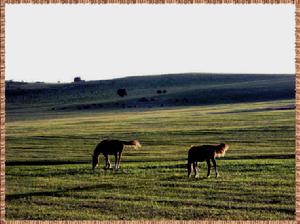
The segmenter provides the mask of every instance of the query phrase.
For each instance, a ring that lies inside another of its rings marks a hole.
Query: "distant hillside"
[[[278,75],[252,74],[196,74],[180,74],[132,77],[101,81],[88,81],[80,83],[57,84],[39,83],[6,82],[6,105],[8,116],[11,111],[28,109],[32,110],[55,111],[100,110],[130,108],[149,108],[154,107],[177,106],[210,104],[247,102],[277,100],[282,99],[291,99],[295,97],[295,76],[286,74]],[[128,96],[122,97],[117,95],[117,90],[121,88],[126,89]],[[162,93],[164,89],[166,93]]]

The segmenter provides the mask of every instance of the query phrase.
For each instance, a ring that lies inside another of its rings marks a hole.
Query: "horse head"
[[[138,140],[135,140],[131,141],[132,145],[134,145],[135,149],[141,148],[142,146]]]
[[[99,160],[98,161],[98,156],[94,155],[92,155],[92,170],[94,174],[95,172],[95,168],[97,167]]]

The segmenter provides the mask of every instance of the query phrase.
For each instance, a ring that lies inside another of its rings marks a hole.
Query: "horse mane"
[[[129,147],[132,146],[137,149],[141,147],[142,146],[138,140],[133,140],[131,141],[122,141],[123,144],[128,147],[129,145]]]
[[[221,157],[225,156],[225,154],[229,147],[229,145],[224,143],[222,143],[216,147],[215,156],[217,157]]]

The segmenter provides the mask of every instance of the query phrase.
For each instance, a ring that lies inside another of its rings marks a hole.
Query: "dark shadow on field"
[[[6,161],[5,164],[7,166],[35,166],[59,165],[63,165],[68,164],[66,165],[77,164],[88,164],[91,162],[86,160],[77,161],[59,160],[35,160],[33,161]]]
[[[83,186],[84,187],[80,186],[71,188],[60,189],[62,190],[51,191],[31,192],[27,193],[17,194],[6,195],[6,201],[9,201],[22,198],[26,198],[34,196],[61,196],[63,193],[77,191],[83,191],[97,189],[103,189],[101,190],[110,189],[117,189],[121,188],[124,189],[129,187],[125,185],[119,185],[121,184],[116,185],[110,184],[95,184],[97,185]]]
[[[296,155],[292,154],[278,154],[276,155],[272,154],[270,155],[250,155],[234,156],[230,156],[224,157],[220,159],[217,159],[217,161],[220,160],[246,160],[255,159],[253,160],[262,159],[294,159]],[[186,164],[173,164],[171,165],[152,165],[140,167],[139,169],[182,169],[186,169]],[[183,158],[182,159],[178,159],[175,161],[187,161],[187,158]],[[203,162],[200,162],[200,166],[202,163]],[[203,164],[205,164],[204,161]]]
[[[35,160],[31,161],[7,161],[5,162],[6,166],[39,166],[58,165],[62,165],[91,164],[91,160],[80,160],[76,161],[66,160]],[[161,160],[158,158],[148,158],[145,156],[143,160],[126,160],[126,158],[122,158],[122,162],[120,163],[126,163],[145,162],[156,162]],[[163,160],[168,162],[175,161],[183,161],[187,159],[185,158],[180,158],[182,159],[174,158],[167,158]],[[103,155],[98,158],[100,159],[100,163],[104,163]],[[135,155],[126,155],[126,157],[134,157]],[[111,159],[111,162],[114,162],[114,159]],[[141,155],[136,155],[138,156],[140,156]]]
[[[253,112],[257,112],[274,111],[291,110],[293,110],[297,107],[294,105],[286,105],[288,106],[280,107],[272,107],[260,108],[254,109],[238,110],[234,111],[218,112],[212,112],[208,114],[227,114],[236,113]]]
[[[47,171],[36,173],[30,173],[32,172],[26,173],[6,173],[6,176],[10,176],[27,177],[44,177],[65,176],[69,176],[88,175],[92,175],[92,171],[93,170],[84,168],[81,168],[77,169],[68,169],[52,171]]]
[[[241,160],[258,159],[293,159],[295,158],[295,154],[273,154],[269,155],[251,155],[233,156],[224,157],[220,160]]]
[[[161,165],[155,166],[156,165],[148,166],[144,166],[139,169],[171,169],[182,168],[186,168],[186,164],[176,164],[174,165],[163,165],[159,166]]]
[[[38,140],[47,139],[66,139],[71,140],[72,138],[72,140],[76,139],[83,140],[98,140],[98,138],[92,137],[79,136],[73,135],[62,136],[62,135],[57,136],[53,135],[49,136],[45,136],[41,135],[43,136],[32,136],[31,139],[40,139]]]
[[[31,173],[33,172],[25,173],[6,173],[6,176],[30,177],[51,177],[58,176],[62,177],[65,176],[70,176],[91,175],[96,175],[98,174],[102,175],[111,174],[115,175],[128,174],[132,173],[133,169],[123,169],[121,168],[117,170],[113,168],[108,169],[101,167],[97,168],[95,174],[92,171],[91,167],[81,167],[79,168],[73,168],[58,170],[40,171],[37,173]]]
[[[249,210],[258,211],[264,211],[269,212],[271,208],[276,210],[276,212],[281,212],[290,214],[294,214],[295,210],[295,209],[285,208],[281,208],[261,207],[253,207],[249,208],[249,206],[232,205],[220,204],[212,204],[206,203],[202,201],[198,203],[196,202],[190,202],[174,201],[158,200],[157,202],[162,204],[176,207],[181,206],[185,206],[202,207],[214,209],[227,210],[244,210],[251,211]]]
[[[166,187],[176,187],[179,185],[176,183],[172,182],[172,181],[184,181],[179,183],[197,183],[200,181],[212,179],[216,178],[213,176],[209,178],[208,178],[204,175],[206,174],[206,170],[205,168],[205,173],[204,171],[202,175],[202,171],[203,170],[199,169],[200,175],[199,173],[199,177],[195,178],[193,173],[191,177],[188,177],[187,172],[185,172],[179,175],[175,175],[167,177],[161,179],[161,181],[171,181],[171,182],[167,183],[162,183],[159,185]],[[199,187],[199,185],[196,186]]]
[[[72,161],[64,160],[37,160],[33,161],[6,161],[5,164],[7,166],[37,166],[58,165],[67,165],[86,164],[90,164],[89,160]],[[260,159],[293,159],[295,158],[295,154],[266,154],[264,155],[251,155],[231,156],[227,156],[217,160],[239,160]],[[158,166],[154,165],[144,166],[140,167],[140,169],[155,169],[159,168],[163,169],[164,168],[168,169],[175,168],[185,168],[186,164],[176,164],[174,165],[166,165]],[[159,162],[160,160],[156,158],[150,158],[152,159],[140,160],[124,160],[125,163],[144,162]],[[187,159],[187,155],[186,157],[178,158],[174,158],[163,160],[168,162],[177,161],[186,161]]]
[[[181,135],[188,136],[203,136],[212,135],[221,136],[225,134],[223,133],[231,134],[235,134],[240,133],[245,134],[265,132],[271,133],[275,133],[282,132],[282,130],[293,130],[295,129],[288,126],[285,127],[283,126],[280,128],[285,128],[281,130],[281,129],[276,128],[272,129],[267,127],[265,128],[256,128],[248,129],[244,128],[242,129],[238,129],[222,131],[208,130],[197,130],[185,131],[184,133],[180,131],[173,131],[171,134],[175,136],[183,136]],[[243,139],[242,141],[238,140],[233,140],[230,142],[250,143],[257,143],[257,141],[253,140],[245,140]],[[272,141],[283,141],[281,140],[280,140],[272,139]]]

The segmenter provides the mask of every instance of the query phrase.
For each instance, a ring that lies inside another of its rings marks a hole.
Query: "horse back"
[[[208,159],[213,159],[214,157],[215,150],[215,146],[209,145],[203,145],[201,146],[193,146],[189,149],[188,154],[188,159],[190,162],[199,161],[199,162],[204,161]]]
[[[107,154],[112,155],[122,151],[124,146],[122,142],[118,140],[103,140],[98,144],[97,148],[99,148],[99,152],[103,154]]]

